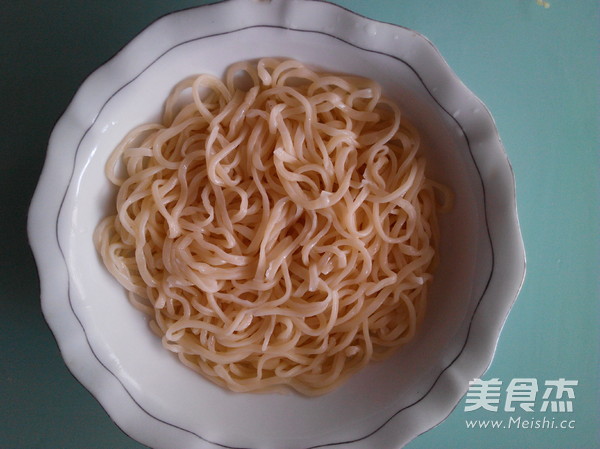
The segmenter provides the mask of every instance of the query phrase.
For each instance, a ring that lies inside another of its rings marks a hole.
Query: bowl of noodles
[[[500,330],[524,279],[525,259],[516,211],[513,174],[489,111],[455,76],[431,42],[413,30],[370,20],[323,1],[235,0],[173,13],[156,21],[85,81],[51,135],[45,167],[30,209],[29,235],[40,273],[43,311],[70,370],[129,436],[153,448],[252,448],[399,447],[442,421],[458,403],[473,378],[480,376],[491,362]]]

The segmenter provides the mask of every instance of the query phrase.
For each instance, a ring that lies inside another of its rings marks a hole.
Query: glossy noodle
[[[185,79],[176,86],[165,104],[163,122],[143,125],[129,133],[109,158],[106,175],[118,188],[115,215],[102,220],[95,233],[95,244],[108,270],[128,290],[131,303],[151,316],[151,327],[184,364],[219,385],[237,392],[268,391],[286,386],[306,395],[320,395],[333,389],[372,360],[380,360],[413,338],[426,309],[427,290],[435,263],[438,234],[436,213],[447,190],[425,177],[425,160],[419,156],[419,134],[403,117],[397,105],[382,96],[381,87],[373,81],[358,77],[317,72],[294,60],[265,59],[233,64],[222,79],[206,74]]]

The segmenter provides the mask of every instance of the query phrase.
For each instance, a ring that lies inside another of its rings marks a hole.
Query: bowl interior
[[[79,144],[76,155],[74,175],[59,216],[59,238],[66,254],[71,284],[70,302],[97,357],[121,383],[139,406],[154,417],[226,445],[245,446],[270,440],[275,447],[295,441],[301,446],[360,438],[378,428],[392,416],[423,398],[442,372],[462,350],[473,312],[483,293],[492,265],[492,257],[485,217],[482,183],[467,138],[452,112],[442,109],[429,86],[425,86],[419,73],[401,59],[354,46],[324,33],[295,31],[276,27],[256,27],[216,36],[193,40],[175,46],[140,69],[136,76],[107,96],[99,113]],[[125,134],[137,124],[159,119],[163,102],[176,82],[191,74],[206,73],[221,75],[230,63],[264,56],[290,57],[328,70],[368,76],[381,83],[387,96],[392,97],[421,132],[424,152],[428,160],[429,176],[451,187],[455,195],[454,210],[441,216],[441,259],[430,294],[427,315],[415,339],[385,362],[373,363],[334,392],[318,398],[307,398],[294,394],[233,394],[213,385],[179,363],[149,330],[146,317],[129,305],[124,291],[104,268],[93,246],[92,234],[100,219],[111,212],[115,192],[104,176],[104,166],[109,154]],[[282,53],[282,39],[287,43]],[[222,422],[232,423],[225,429]]]

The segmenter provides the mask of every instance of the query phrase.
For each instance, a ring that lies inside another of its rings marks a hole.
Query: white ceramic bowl
[[[445,419],[468,389],[468,381],[482,374],[491,361],[500,330],[521,285],[525,270],[524,250],[517,219],[513,175],[492,118],[485,106],[462,84],[430,41],[412,30],[371,20],[322,1],[277,0],[269,1],[233,0],[166,15],[151,25],[85,81],[51,135],[46,163],[30,209],[29,235],[40,273],[43,311],[71,372],[93,393],[114,420],[129,436],[153,448],[188,449],[223,447],[273,449],[326,448],[398,448]],[[106,158],[125,133],[137,124],[158,118],[163,101],[175,83],[190,74],[207,72],[221,75],[229,63],[265,56],[291,57],[326,69],[363,75],[378,80],[419,128],[426,139],[431,176],[453,188],[457,200],[453,211],[442,217],[441,263],[431,291],[426,319],[415,340],[384,362],[371,364],[333,393],[312,399],[293,394],[233,394],[216,387],[179,363],[149,331],[145,317],[129,305],[124,292],[99,261],[92,242],[92,233],[99,220],[108,213],[113,192],[103,173]]]

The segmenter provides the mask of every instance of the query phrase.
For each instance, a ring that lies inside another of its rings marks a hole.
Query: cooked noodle
[[[329,392],[371,360],[380,360],[413,337],[424,312],[438,236],[435,192],[442,188],[425,177],[425,160],[418,156],[419,134],[402,117],[398,106],[381,95],[380,85],[365,78],[318,73],[294,60],[265,59],[231,65],[223,80],[209,75],[194,76],[177,84],[166,103],[162,123],[143,125],[130,132],[112,154],[107,165],[107,177],[119,187],[115,215],[105,218],[96,229],[95,243],[109,272],[128,290],[131,302],[152,317],[151,327],[184,364],[220,385],[239,392],[271,390],[286,385],[308,396]]]

